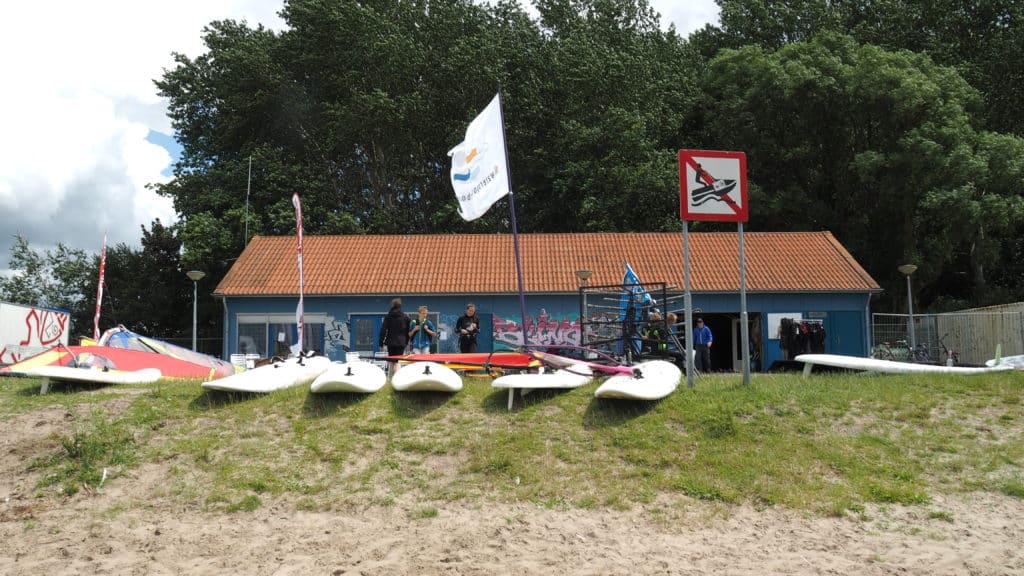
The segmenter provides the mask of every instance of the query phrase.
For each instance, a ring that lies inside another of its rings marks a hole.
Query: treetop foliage
[[[180,55],[156,82],[184,150],[171,181],[155,188],[173,200],[181,222],[145,231],[143,254],[115,251],[127,265],[179,287],[160,298],[188,302],[187,285],[174,279],[188,269],[203,269],[215,285],[252,235],[294,234],[291,194],[300,192],[307,234],[456,233],[508,230],[507,211],[497,207],[475,222],[462,222],[450,184],[448,150],[462,140],[466,126],[501,88],[518,228],[526,232],[651,231],[678,229],[678,149],[745,150],[748,158],[751,230],[831,230],[887,291],[879,307],[897,309],[904,305],[898,263],[918,263],[915,285],[922,308],[945,309],[1024,298],[1024,195],[1024,117],[1016,95],[1024,91],[1022,19],[1024,4],[1014,0],[954,1],[719,0],[722,20],[685,38],[664,29],[646,0],[534,0],[535,18],[511,0],[479,5],[469,0],[288,0],[281,13],[287,27],[278,32],[229,20],[211,22],[204,31],[206,52],[194,58]],[[38,298],[43,292],[35,273],[49,255],[33,255],[24,242],[11,264],[26,274],[0,284],[4,293]],[[95,292],[95,279],[70,302],[86,302]],[[170,332],[184,330],[178,320],[153,319]],[[727,224],[694,223],[695,230],[728,230]],[[75,270],[54,270],[49,277],[75,278]],[[144,313],[124,302],[124,318]]]

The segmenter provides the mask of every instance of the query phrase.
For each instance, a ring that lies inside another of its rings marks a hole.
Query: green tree
[[[830,229],[880,281],[898,293],[897,265],[906,261],[922,263],[917,282],[935,298],[942,292],[941,279],[947,270],[958,268],[969,253],[972,297],[980,298],[988,290],[985,270],[994,266],[1002,249],[1000,241],[1020,219],[1019,168],[1007,161],[1018,151],[1019,139],[976,131],[969,111],[979,96],[953,69],[935,65],[928,57],[906,51],[891,52],[838,35],[823,34],[808,42],[792,43],[773,53],[757,47],[723,51],[712,61],[706,76],[706,132],[718,136],[723,147],[747,150],[751,177],[758,185],[751,198],[753,226],[774,230]]]
[[[83,250],[70,248],[59,242],[55,249],[39,252],[30,247],[29,240],[20,234],[15,234],[9,262],[11,275],[0,278],[0,300],[27,305],[66,309],[72,312],[72,330],[79,330],[83,316],[82,311],[87,304],[83,286],[87,284],[87,277],[96,270],[96,259],[86,254]]]
[[[105,281],[100,320],[100,331],[119,325],[142,334],[183,343],[191,336],[192,282],[186,277],[180,254],[182,243],[175,233],[175,227],[164,226],[158,218],[152,222],[150,228],[141,227],[141,251],[124,243],[108,248],[105,269]],[[95,309],[98,277],[96,265],[86,279],[84,308],[87,330],[77,329],[84,334],[91,334]],[[215,325],[219,319],[218,307],[210,298],[203,298],[199,325],[209,327]],[[206,332],[219,337],[219,330],[207,328]]]
[[[773,51],[790,43],[807,41],[826,31],[849,34],[862,43],[876,45],[893,51],[903,49],[926,54],[937,63],[956,68],[960,75],[981,93],[985,125],[990,130],[1024,136],[1024,116],[1016,96],[1024,91],[1024,58],[1013,57],[1024,44],[1024,3],[1014,0],[985,0],[966,2],[959,0],[924,0],[913,2],[898,0],[860,0],[839,2],[831,0],[717,0],[721,9],[719,26],[709,26],[694,36],[704,55],[711,56],[722,49],[756,45]]]
[[[693,136],[686,125],[698,100],[697,72],[701,61],[674,32],[663,33],[646,0],[548,0],[538,3],[542,23],[534,22],[514,1],[481,6],[467,0],[339,2],[335,0],[295,0],[281,12],[289,28],[279,34],[230,22],[214,22],[204,32],[208,52],[194,59],[177,55],[177,66],[156,83],[170,102],[170,113],[185,150],[172,182],[158,188],[173,199],[182,217],[181,234],[190,266],[230,259],[244,246],[246,169],[253,158],[253,185],[248,204],[250,234],[294,234],[290,197],[296,190],[302,194],[305,229],[311,234],[350,233],[485,232],[508,229],[506,210],[494,210],[473,223],[460,220],[449,181],[447,151],[462,139],[466,125],[503,86],[506,136],[522,231],[663,229],[676,223],[676,150]]]
[[[536,152],[527,163],[530,169],[520,185],[529,203],[534,231],[609,231],[678,229],[678,179],[677,150],[688,142],[695,142],[684,128],[699,99],[698,75],[702,61],[673,31],[662,32],[657,15],[644,0],[542,0],[536,3],[546,40],[538,62],[558,81],[544,83],[534,104],[536,117],[526,123],[541,127],[530,145]]]

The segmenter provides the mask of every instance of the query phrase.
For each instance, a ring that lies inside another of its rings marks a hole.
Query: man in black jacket
[[[391,303],[391,307],[382,324],[380,336],[380,348],[386,348],[388,356],[396,356],[404,354],[408,341],[408,336],[410,321],[401,308],[402,303],[400,298],[394,298]],[[389,366],[389,373],[393,375],[397,367],[397,361],[390,361]]]

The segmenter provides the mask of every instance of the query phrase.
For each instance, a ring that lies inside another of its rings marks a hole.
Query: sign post
[[[746,157],[744,152],[735,152],[700,150],[679,150],[680,203],[680,217],[683,223],[685,303],[685,328],[687,332],[687,358],[694,359],[688,231],[688,221],[734,221],[738,223],[738,232],[741,324],[741,342],[744,386],[750,383],[750,360],[748,314],[746,300],[745,261],[743,226],[749,215],[746,174]],[[689,388],[695,386],[692,362],[687,361],[687,377]]]

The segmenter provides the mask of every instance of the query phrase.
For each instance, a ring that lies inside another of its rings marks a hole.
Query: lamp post
[[[906,264],[898,266],[898,271],[906,276],[907,285],[908,321],[909,334],[910,338],[911,356],[910,360],[913,361],[916,350],[916,340],[914,324],[911,283],[911,275],[917,270],[917,266],[912,264]]]
[[[587,280],[592,276],[592,271],[588,269],[580,269],[575,271],[576,276],[581,280],[581,303],[580,320],[581,336],[580,343],[584,345],[585,341],[586,320],[588,316],[587,310],[586,293],[586,286]]]
[[[206,273],[196,270],[191,270],[186,273],[188,278],[193,281],[194,286],[192,336],[192,350],[197,351],[197,285],[198,281],[205,277]]]

